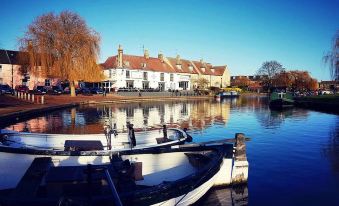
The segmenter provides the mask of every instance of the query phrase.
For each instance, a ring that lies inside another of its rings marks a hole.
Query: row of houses
[[[178,54],[175,58],[170,57],[166,57],[160,52],[157,57],[150,57],[148,50],[144,50],[144,56],[139,56],[124,54],[121,46],[119,44],[118,54],[114,56],[109,57],[102,65],[106,79],[104,82],[104,87],[111,90],[117,88],[140,88],[144,89],[151,88],[156,88],[162,91],[167,90],[191,90],[199,87],[198,80],[203,79],[207,80],[207,87],[216,87],[229,86],[230,82],[229,69],[225,66],[213,66],[209,63],[207,63],[202,60],[198,61],[194,61],[183,59],[182,60]]]
[[[119,45],[118,51],[117,55],[109,57],[105,62],[101,64],[105,78],[101,83],[100,81],[101,86],[108,90],[113,91],[120,88],[131,88],[146,89],[151,88],[163,91],[170,90],[191,90],[199,87],[199,79],[205,79],[206,87],[224,87],[230,85],[230,80],[229,69],[225,66],[215,66],[202,60],[196,61],[181,59],[179,55],[175,57],[166,57],[161,53],[156,57],[150,57],[148,50],[144,50],[144,54],[140,56],[124,54],[122,47]],[[17,85],[26,85],[31,89],[38,85],[49,86],[60,84],[61,80],[54,78],[48,78],[38,77],[20,72],[20,66],[18,60],[19,51],[0,50],[0,84],[7,84],[13,87]]]

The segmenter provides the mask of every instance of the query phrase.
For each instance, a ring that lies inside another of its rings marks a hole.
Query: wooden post
[[[235,141],[236,139],[235,146],[235,160],[238,161],[245,161],[247,160],[246,153],[245,137],[243,133],[236,133],[235,136]]]
[[[163,131],[164,139],[167,139],[167,126],[165,125],[163,125]]]
[[[41,98],[41,104],[42,104],[46,103],[44,101],[44,95],[42,95]]]
[[[134,131],[133,124],[130,124],[130,122],[127,122],[128,134],[130,141],[131,149],[136,146],[136,142],[135,135]]]
[[[247,181],[248,177],[248,168],[249,166],[246,155],[245,137],[243,133],[236,133],[235,136],[235,148],[234,161],[232,171],[232,184],[234,184],[243,183]]]
[[[35,99],[34,98],[34,94],[31,95],[32,98],[31,99],[34,104]]]

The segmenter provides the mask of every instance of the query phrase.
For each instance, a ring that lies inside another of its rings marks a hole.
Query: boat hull
[[[294,106],[294,104],[293,100],[285,99],[274,99],[276,100],[271,100],[269,104],[269,107],[273,109],[279,109],[290,108]]]
[[[107,140],[105,134],[83,134],[79,135],[75,134],[47,134],[33,133],[17,132],[9,130],[1,130],[0,134],[8,136],[5,138],[10,141],[8,146],[17,147],[28,147],[46,149],[56,149],[63,150],[67,140],[83,140],[100,141],[103,146],[107,148]],[[183,144],[187,139],[187,135],[185,131],[175,128],[168,128],[167,131],[167,135],[168,141],[162,143],[158,143],[156,139],[159,138],[163,138],[163,131],[160,129],[149,131],[135,132],[136,141],[136,146],[132,148],[141,149],[151,147],[159,147],[170,146],[179,144]],[[131,148],[130,144],[130,140],[127,133],[120,133],[116,136],[112,135],[111,138],[111,150],[118,151]]]
[[[187,166],[183,167],[184,171],[181,171],[182,181],[171,183],[166,183],[167,179],[162,179],[160,175],[159,181],[152,184],[159,185],[153,189],[146,190],[143,192],[138,192],[132,195],[133,199],[128,198],[132,194],[121,197],[124,202],[141,205],[189,205],[194,203],[198,200],[212,187],[218,185],[223,185],[232,184],[232,174],[234,169],[233,148],[233,144],[223,145],[224,150],[215,150],[216,155],[213,164],[209,163],[210,166],[206,167],[201,171],[194,175],[185,177]],[[110,164],[110,153],[103,153],[102,151],[94,152],[83,152],[79,153],[71,152],[40,151],[28,150],[19,152],[20,148],[10,152],[3,150],[0,146],[0,167],[7,168],[0,171],[0,182],[2,182],[0,190],[15,188],[18,183],[35,158],[42,157],[51,157],[54,166],[78,166],[90,164],[97,165]],[[210,151],[218,146],[188,146],[182,147],[176,146],[172,148],[135,150],[125,151],[119,152],[120,156],[131,161],[135,159],[145,163],[150,159],[154,162],[153,166],[149,165],[143,173],[146,180],[148,173],[156,172],[155,170],[160,173],[164,171],[168,174],[173,174],[180,173],[178,167],[172,167],[178,162],[182,162],[183,160],[175,156],[171,158],[165,158],[167,161],[158,162],[156,155],[163,154],[184,154],[189,152]],[[169,164],[174,164],[169,168],[163,168]],[[180,157],[186,159],[184,155]],[[146,183],[141,182],[143,186]],[[15,159],[15,164],[12,163]],[[169,171],[170,168],[174,171]],[[144,155],[144,157],[139,156]]]

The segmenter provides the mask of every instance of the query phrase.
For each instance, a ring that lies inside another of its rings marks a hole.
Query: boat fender
[[[187,138],[186,142],[192,142],[193,141],[193,137],[187,133],[187,128],[184,128],[183,130],[187,136]]]

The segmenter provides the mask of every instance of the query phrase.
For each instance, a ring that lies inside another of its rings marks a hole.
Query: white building
[[[115,90],[122,88],[132,88],[145,89],[149,88],[158,89],[161,91],[174,90],[189,90],[194,88],[194,80],[202,77],[210,81],[210,86],[221,85],[228,86],[230,81],[229,72],[228,68],[225,66],[214,67],[210,64],[201,61],[197,64],[192,61],[181,59],[179,55],[175,58],[166,58],[160,53],[157,58],[150,57],[147,50],[144,51],[144,55],[142,56],[129,55],[123,54],[123,49],[119,44],[118,55],[110,57],[102,64],[106,78],[104,85],[105,89]]]

